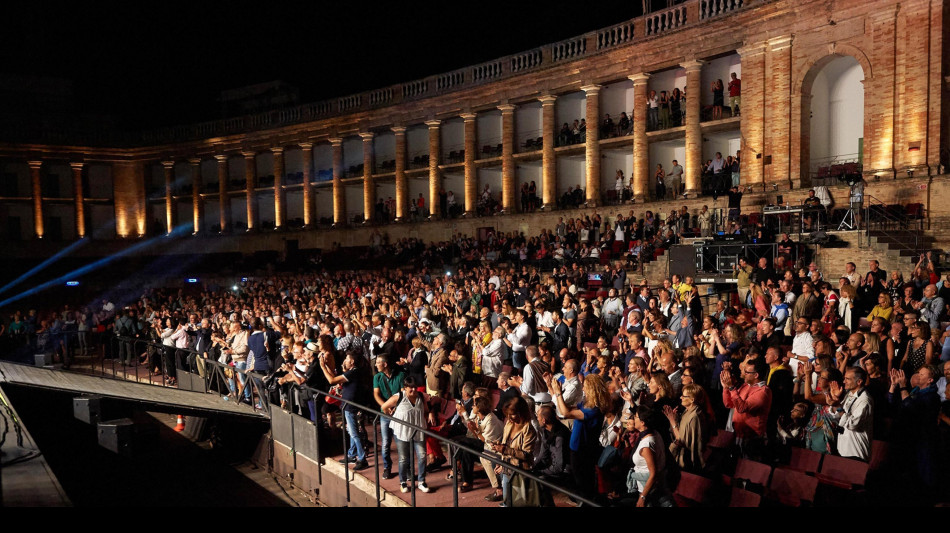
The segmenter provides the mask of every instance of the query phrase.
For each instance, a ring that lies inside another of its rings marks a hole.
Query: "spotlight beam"
[[[192,226],[179,226],[173,230],[172,234],[158,236],[135,244],[117,253],[94,262],[52,280],[48,281],[21,293],[0,302],[0,307],[4,306],[51,287],[62,284],[69,280],[77,278],[85,274],[105,266],[122,257],[142,250],[150,246],[159,242],[164,242],[168,236],[181,236],[190,233]]]
[[[49,266],[60,259],[86,243],[89,239],[79,239],[45,260],[38,265],[31,269],[12,281],[0,288],[0,294],[1,294]]]

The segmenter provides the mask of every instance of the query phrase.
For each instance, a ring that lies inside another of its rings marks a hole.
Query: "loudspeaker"
[[[180,369],[177,370],[178,387],[179,389],[204,393],[206,390],[205,380],[197,374]]]
[[[128,456],[132,456],[132,444],[134,424],[130,419],[125,418],[98,423],[98,439],[100,446],[110,450],[117,454]]]
[[[670,259],[669,268],[671,274],[677,274],[683,277],[688,276],[695,276],[696,272],[696,253],[692,246],[684,245],[675,245],[669,249]]]
[[[39,353],[34,355],[35,361],[35,366],[39,367],[52,366],[52,353]]]
[[[89,424],[96,424],[99,422],[101,413],[101,397],[96,395],[77,397],[73,399],[73,403],[74,417]]]

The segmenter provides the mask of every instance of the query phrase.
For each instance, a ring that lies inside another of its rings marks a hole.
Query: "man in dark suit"
[[[783,350],[778,346],[768,348],[765,353],[765,361],[769,366],[769,371],[766,383],[772,394],[772,400],[768,416],[766,430],[770,442],[776,442],[776,430],[778,417],[789,414],[793,401],[793,384],[791,370],[783,365]]]

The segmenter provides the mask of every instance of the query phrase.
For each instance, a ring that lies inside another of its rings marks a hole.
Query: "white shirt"
[[[837,446],[839,454],[843,457],[856,457],[867,462],[870,456],[873,425],[873,402],[866,390],[862,388],[857,393],[849,392],[846,396],[842,405],[844,411],[839,421],[839,427],[843,429],[843,433],[838,436]]]
[[[542,376],[536,376],[534,368],[529,365],[523,369],[524,375],[524,379],[520,388],[522,394],[530,396],[534,400],[536,404],[549,403],[552,401],[552,396],[548,391],[532,394],[528,392],[534,388],[534,381],[537,380],[543,379]]]
[[[655,474],[663,473],[665,466],[665,445],[660,435],[656,431],[642,438],[637,447],[632,458],[634,467],[633,470],[638,473],[650,473],[646,461],[641,454],[641,449],[648,448],[653,451]],[[637,481],[637,490],[642,493],[645,486],[645,482]]]
[[[512,350],[515,352],[523,352],[530,343],[531,335],[529,326],[525,323],[522,323],[515,327],[513,332],[507,335],[508,340],[510,340],[512,344]]]
[[[793,340],[791,353],[795,355],[790,359],[789,364],[792,370],[793,376],[797,377],[799,372],[799,366],[802,362],[797,360],[794,356],[808,356],[809,362],[813,362],[815,358],[814,353],[813,340],[811,334],[807,331],[802,333],[796,334]]]
[[[501,370],[503,359],[507,352],[504,344],[501,339],[493,339],[482,351],[482,360],[481,364],[483,376],[496,377]]]

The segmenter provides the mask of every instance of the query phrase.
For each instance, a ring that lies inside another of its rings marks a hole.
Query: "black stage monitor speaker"
[[[696,275],[696,252],[693,246],[687,245],[676,245],[670,248],[670,275],[677,274],[684,277]]]

